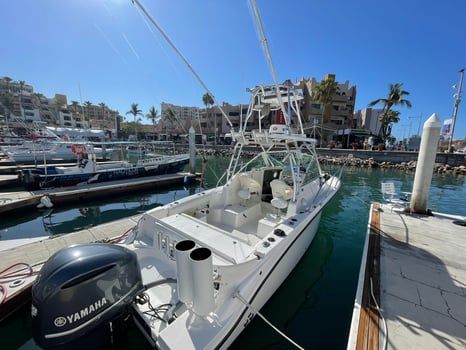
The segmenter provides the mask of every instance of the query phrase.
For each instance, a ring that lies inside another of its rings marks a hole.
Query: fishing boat
[[[305,134],[300,113],[303,101],[302,92],[287,84],[278,84],[274,75],[275,84],[257,86],[249,90],[251,95],[248,111],[237,128],[222,111],[230,126],[234,146],[228,167],[216,186],[150,210],[143,214],[135,226],[124,239],[116,244],[92,244],[76,245],[60,250],[45,263],[32,289],[32,323],[34,341],[43,348],[62,346],[87,347],[105,343],[104,336],[110,339],[119,334],[120,324],[130,316],[152,347],[160,349],[227,349],[257,314],[262,317],[260,310],[291,272],[307,250],[315,237],[323,210],[339,189],[341,171],[333,176],[321,169],[313,140]],[[138,0],[133,0],[151,20],[155,24]]]
[[[273,124],[266,128],[262,124],[271,113],[273,118],[288,111],[281,110],[283,99],[280,93],[273,98],[275,86],[258,86],[252,89],[251,103],[241,129],[232,132],[235,143],[233,156],[221,184],[213,188],[153,209],[144,214],[127,238],[115,247],[111,245],[81,245],[65,248],[47,262],[33,289],[33,308],[38,316],[32,318],[44,332],[34,337],[40,345],[51,345],[55,341],[72,340],[92,324],[103,322],[110,311],[125,298],[135,322],[152,346],[162,349],[205,349],[228,348],[277,289],[299,261],[310,245],[317,231],[322,211],[340,187],[340,179],[322,171],[312,140],[302,132],[298,132],[289,125],[301,125],[299,104],[302,99],[291,87],[282,85],[279,90],[286,89],[290,110],[289,121],[284,124]],[[62,326],[55,326],[48,302],[54,302],[54,310],[76,310],[79,319],[72,318]],[[45,268],[48,264],[60,266],[62,286],[51,290],[49,283],[56,280],[57,269]],[[252,146],[259,151],[251,160],[245,160],[243,150]],[[80,310],[92,304],[94,311],[81,316]],[[76,296],[68,299],[59,297],[61,292]],[[116,273],[113,266],[121,266],[120,272]],[[53,294],[54,298],[48,298],[46,290]]]
[[[81,153],[75,166],[70,167],[50,165],[38,166],[31,169],[21,169],[18,173],[19,182],[28,190],[32,190],[98,183],[125,179],[176,173],[182,171],[189,162],[189,154],[171,155],[161,155],[146,159],[141,159],[134,163],[126,161],[121,161],[105,163],[97,163],[95,154]]]

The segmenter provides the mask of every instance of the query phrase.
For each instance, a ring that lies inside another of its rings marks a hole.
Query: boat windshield
[[[281,177],[288,185],[294,185],[297,183],[304,185],[314,180],[320,176],[321,172],[317,157],[313,152],[309,153],[301,150],[297,151],[296,150],[282,149],[284,150],[262,152],[257,155],[247,163],[240,170],[240,172],[247,171],[252,171],[253,169],[272,168],[278,168],[283,169],[282,172]]]

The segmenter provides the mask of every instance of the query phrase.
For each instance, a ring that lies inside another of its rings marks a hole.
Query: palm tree
[[[381,123],[381,136],[385,141],[391,134],[393,123],[398,123],[400,119],[399,117],[400,113],[399,111],[393,110],[391,109],[389,110],[381,113],[378,118]]]
[[[202,100],[204,104],[206,107],[206,115],[207,113],[207,108],[211,106],[215,103],[213,98],[212,97],[209,93],[205,93],[202,97]],[[217,141],[217,118],[215,113],[214,116],[214,127],[215,145]]]
[[[165,110],[162,116],[163,123],[165,127],[166,135],[166,141],[168,141],[168,137],[167,126],[168,121],[170,121],[172,129],[173,127],[173,121],[177,119],[177,117],[175,111],[171,108],[169,108]]]
[[[77,101],[71,101],[71,106],[72,104],[73,110],[76,114],[79,106],[79,102]]]
[[[402,90],[403,83],[397,83],[389,85],[389,93],[387,98],[380,98],[369,103],[368,106],[372,107],[378,104],[383,104],[383,109],[381,115],[386,116],[381,118],[382,120],[381,129],[380,127],[379,136],[382,132],[382,136],[384,140],[391,134],[391,125],[389,129],[387,124],[389,119],[390,119],[388,111],[389,112],[393,106],[407,106],[409,109],[412,106],[409,100],[404,99],[404,97],[410,94],[408,91]],[[395,122],[398,122],[400,118],[396,118],[399,119]],[[397,117],[401,113],[398,113]],[[384,135],[388,131],[389,133]]]
[[[10,90],[9,85],[9,83],[13,81],[13,79],[7,76],[6,76],[2,78],[6,83],[7,87],[7,91],[3,93],[1,97],[2,101],[1,102],[4,106],[6,110],[5,112],[6,116],[6,125],[8,131],[9,129],[8,120],[9,120],[11,112],[13,105],[13,97]]]
[[[23,88],[25,84],[25,82],[26,81],[22,80],[20,81],[19,82],[19,94],[18,96],[20,108],[21,114],[21,116],[24,120],[24,112],[22,106],[22,98]]]
[[[155,126],[159,119],[158,110],[153,106],[149,109],[149,113],[147,115],[146,113],[146,118],[150,120],[152,123],[154,127],[154,132],[155,130]]]
[[[88,101],[85,101],[84,104],[86,108],[86,114],[84,115],[84,119],[87,120],[91,119],[89,117],[89,110],[92,105],[92,102]]]
[[[137,103],[133,103],[131,104],[131,108],[127,113],[126,111],[126,115],[131,114],[134,116],[134,121],[135,135],[136,141],[138,140],[137,133],[137,125],[136,118],[138,115],[143,116],[142,110],[138,109],[138,105]]]
[[[335,94],[340,91],[339,84],[333,78],[329,78],[322,81],[316,85],[313,91],[313,100],[323,105],[321,117],[321,138],[320,143],[322,148],[323,132],[323,123],[329,121],[331,112],[331,108]]]
[[[101,106],[102,112],[102,119],[105,120],[105,112],[107,108],[106,104],[102,102],[100,103],[99,104],[100,108]]]

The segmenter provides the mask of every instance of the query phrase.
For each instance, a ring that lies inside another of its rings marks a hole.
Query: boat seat
[[[239,177],[240,187],[240,191],[239,189],[238,194],[239,198],[243,201],[246,201],[250,199],[253,194],[259,194],[261,190],[261,186],[258,181],[255,180],[247,174],[241,174]]]
[[[293,197],[293,188],[285,183],[285,182],[281,180],[275,179],[270,183],[272,191],[273,200],[270,202],[276,210],[276,215],[278,216],[280,211],[287,208],[289,202]]]

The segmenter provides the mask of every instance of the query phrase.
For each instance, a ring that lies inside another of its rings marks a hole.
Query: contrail
[[[136,56],[138,60],[140,59],[139,55],[137,53],[134,48],[129,41],[125,34],[122,31],[122,35],[128,45],[132,51],[135,56]]]
[[[127,63],[123,56],[121,54],[112,43],[101,28],[95,23],[94,24],[95,28],[96,28],[107,42],[109,45],[123,61],[125,64]]]

